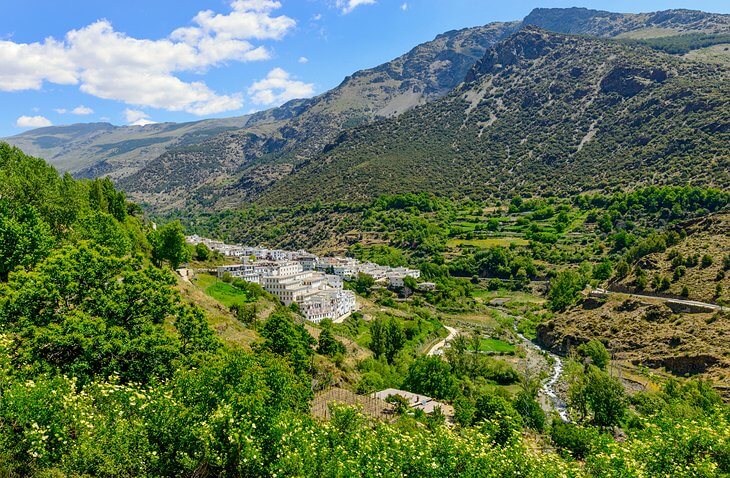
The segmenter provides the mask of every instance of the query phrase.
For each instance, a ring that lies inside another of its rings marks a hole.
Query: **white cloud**
[[[409,7],[408,3],[404,2],[400,7],[402,11],[407,11]]]
[[[52,126],[52,122],[48,119],[42,116],[38,115],[39,116],[20,116],[16,121],[16,126],[22,128],[38,128],[43,127]]]
[[[347,14],[351,12],[356,8],[362,5],[368,5],[375,4],[377,0],[336,0],[336,6],[341,10],[343,14]]]
[[[305,83],[301,81],[292,79],[290,74],[281,68],[275,68],[268,73],[266,78],[255,82],[247,91],[250,96],[253,103],[261,105],[266,105],[281,104],[293,99],[311,97],[314,93],[314,85],[310,83]]]
[[[94,113],[94,110],[88,107],[86,107],[82,105],[80,105],[72,110],[71,113],[75,115],[89,115]]]
[[[298,60],[299,63],[301,64],[305,64],[309,62],[309,59],[307,57],[303,56],[301,56]]]
[[[322,19],[322,15],[321,13],[317,13],[312,16],[312,20],[314,21],[318,21]]]
[[[64,114],[68,112],[68,110],[63,108],[58,108],[54,109],[54,111],[59,114]]]
[[[242,94],[222,95],[212,90],[202,81],[183,82],[176,74],[182,72],[200,72],[228,61],[249,62],[269,59],[271,55],[265,46],[252,44],[250,40],[279,40],[295,26],[296,22],[287,16],[275,16],[271,13],[282,6],[280,2],[271,0],[233,0],[230,14],[217,14],[208,10],[199,12],[193,19],[193,25],[177,29],[167,38],[156,40],[134,38],[114,30],[107,20],[98,21],[80,29],[69,31],[62,41],[49,38],[40,43],[22,44],[0,40],[0,91],[15,91],[41,88],[44,82],[79,85],[81,91],[100,98],[122,101],[130,105],[188,112],[199,115],[204,115],[240,109],[243,105]]]
[[[150,119],[148,114],[141,110],[125,109],[124,113],[126,120],[130,125],[135,126],[143,126],[156,123]]]

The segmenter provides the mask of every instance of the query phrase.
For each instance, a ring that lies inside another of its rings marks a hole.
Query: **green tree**
[[[283,309],[272,314],[261,329],[261,334],[264,339],[263,348],[288,359],[297,372],[305,372],[309,367],[311,358],[314,352],[313,347],[317,343],[301,324],[295,324],[290,315]]]
[[[456,379],[453,375],[449,363],[436,356],[420,356],[409,367],[403,386],[411,392],[422,394],[440,399],[453,399],[457,392],[457,383]]]
[[[44,372],[61,373],[77,377],[80,383],[86,383],[97,377],[119,376],[121,380],[146,383],[154,378],[166,378],[171,375],[176,361],[190,352],[209,349],[210,334],[200,312],[192,312],[178,305],[179,297],[173,287],[175,280],[169,272],[145,265],[142,261],[115,257],[106,249],[91,243],[81,243],[78,247],[68,246],[54,252],[31,272],[17,272],[12,274],[0,301],[0,326],[12,334],[14,345],[11,360],[25,373],[31,374]],[[174,325],[179,320],[179,337],[166,331],[164,324],[170,317]]]
[[[211,256],[211,252],[207,245],[203,243],[200,243],[195,246],[195,259],[199,261],[205,261],[209,260]]]
[[[613,270],[613,263],[609,260],[604,260],[596,266],[593,270],[593,278],[602,281],[608,280],[612,276]]]
[[[339,341],[335,337],[332,331],[332,320],[326,319],[321,322],[322,328],[318,340],[317,352],[325,356],[333,357],[339,354],[345,354],[345,346]]]
[[[576,302],[580,291],[582,291],[586,283],[585,279],[582,275],[572,271],[565,271],[558,274],[550,283],[550,290],[548,295],[550,308],[555,311],[563,311]]]
[[[76,229],[77,240],[91,240],[102,246],[108,248],[114,255],[123,256],[129,253],[131,248],[131,243],[128,234],[122,225],[110,214],[98,211],[91,211],[90,213],[80,218],[78,221]]]
[[[593,422],[598,426],[606,427],[620,424],[626,414],[627,408],[626,397],[624,389],[620,382],[616,378],[612,377],[607,373],[595,367],[590,367],[587,377],[587,381],[585,387],[585,397],[588,408],[593,412]]]
[[[31,268],[48,254],[54,242],[49,227],[40,217],[33,206],[22,206],[18,208],[11,208],[7,201],[0,200],[0,281],[7,281],[9,273],[17,267]]]
[[[605,371],[610,361],[610,355],[602,342],[596,339],[593,339],[588,342],[580,345],[577,350],[580,355],[590,358],[591,364]]]
[[[149,239],[152,246],[152,260],[160,267],[163,261],[167,260],[173,269],[177,269],[181,263],[188,261],[190,257],[190,252],[187,246],[182,226],[179,221],[174,221],[152,232]]]
[[[353,287],[356,292],[361,295],[368,296],[370,295],[372,288],[375,283],[375,281],[373,277],[367,274],[360,272],[353,283]]]

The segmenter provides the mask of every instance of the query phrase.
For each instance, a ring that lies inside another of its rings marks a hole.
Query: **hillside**
[[[730,213],[720,213],[678,225],[687,234],[684,238],[662,252],[654,252],[643,257],[634,264],[634,269],[639,268],[646,274],[646,283],[643,287],[637,284],[637,277],[635,273],[612,283],[611,287],[620,287],[637,292],[649,292],[707,302],[730,302]]]
[[[650,38],[655,31],[663,34],[687,32],[723,32],[728,30],[728,16],[694,11],[669,11],[638,15],[620,14],[584,9],[536,9],[522,22],[495,24],[444,34],[389,63],[357,73],[348,78],[337,88],[314,99],[296,102],[288,107],[291,119],[266,131],[249,128],[215,138],[195,148],[183,150],[171,150],[122,184],[135,198],[156,209],[202,206],[223,209],[256,199],[270,187],[291,174],[308,161],[318,161],[317,155],[342,132],[372,120],[397,115],[427,101],[440,97],[463,80],[470,66],[486,47],[494,44],[523,25],[535,25],[558,31],[603,36],[627,35],[640,30],[642,38]]]
[[[730,347],[730,339],[726,333],[729,316],[721,313],[676,314],[660,301],[651,299],[638,299],[617,295],[607,300],[589,299],[537,327],[537,341],[560,354],[567,354],[570,348],[593,339],[598,339],[605,343],[615,360],[631,365],[663,369],[677,376],[694,375],[698,374],[714,380],[718,387],[727,390],[730,383],[730,359],[727,352]]]
[[[119,184],[136,199],[154,207],[183,206],[184,200],[193,198],[196,204],[207,204],[219,200],[223,204],[235,205],[291,172],[293,165],[316,154],[342,131],[381,118],[393,117],[416,106],[445,95],[460,83],[475,61],[483,55],[487,48],[517,29],[518,22],[492,24],[445,33],[392,61],[371,69],[359,71],[348,77],[336,88],[312,99],[294,101],[259,115],[275,120],[264,128],[247,128],[221,135],[188,148],[170,150],[135,174],[125,179]]]
[[[301,200],[364,201],[384,193],[426,191],[459,196],[512,195],[516,191],[536,194],[567,193],[611,187],[658,183],[691,183],[727,187],[729,183],[727,143],[730,130],[730,118],[724,104],[730,92],[729,70],[719,65],[692,63],[643,47],[607,40],[558,34],[528,26],[492,49],[470,71],[463,86],[449,96],[394,118],[344,134],[321,156],[307,162],[265,194],[261,202],[278,204]]]
[[[147,162],[157,157],[170,147],[181,147],[199,142],[228,130],[238,129],[249,123],[250,116],[222,119],[211,119],[188,123],[163,123],[140,126],[117,126],[107,123],[84,123],[35,129],[3,140],[22,149],[27,154],[44,158],[61,171],[68,171],[78,176],[87,177],[108,176],[115,180],[134,172]]]
[[[526,25],[532,25],[556,32],[571,34],[580,34],[605,37],[646,38],[675,35],[680,33],[693,32],[720,33],[730,31],[730,15],[713,14],[695,10],[678,9],[635,14],[627,13],[618,13],[573,7],[563,9],[535,8],[522,22]]]
[[[388,63],[354,73],[332,90],[312,99],[294,100],[280,107],[243,117],[181,124],[166,124],[141,127],[116,127],[105,124],[79,125],[45,128],[24,133],[7,140],[31,154],[46,158],[62,171],[68,170],[81,177],[109,176],[119,183],[133,198],[156,210],[168,210],[187,206],[223,209],[256,199],[278,181],[289,176],[336,141],[340,133],[373,121],[397,116],[410,109],[446,95],[462,81],[471,67],[490,47],[526,24],[558,32],[646,40],[680,34],[722,34],[728,32],[729,16],[688,10],[675,10],[638,14],[623,14],[577,8],[563,9],[536,9],[522,21],[492,24],[445,33]],[[705,48],[694,49],[685,55],[689,58],[728,65],[727,51],[719,44],[711,43]]]

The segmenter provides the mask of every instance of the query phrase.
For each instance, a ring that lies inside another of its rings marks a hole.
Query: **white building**
[[[396,268],[375,264],[370,262],[364,263],[352,258],[340,257],[318,257],[305,251],[288,251],[238,245],[231,245],[197,236],[189,236],[185,238],[190,244],[204,243],[211,249],[231,257],[242,258],[242,263],[217,267],[218,278],[222,278],[227,273],[234,277],[259,284],[266,290],[276,296],[287,306],[293,303],[298,303],[302,312],[308,320],[317,322],[325,318],[336,320],[346,317],[355,307],[355,296],[353,292],[343,290],[343,280],[352,280],[360,273],[368,274],[378,281],[387,281],[391,287],[403,287],[405,277],[420,278],[420,271],[403,267]]]
[[[317,323],[324,319],[341,320],[348,316],[355,307],[355,296],[353,292],[340,290],[322,290],[305,297],[299,304],[300,310],[307,320]]]

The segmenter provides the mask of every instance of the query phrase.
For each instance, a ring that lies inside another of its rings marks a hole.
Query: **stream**
[[[514,332],[528,347],[532,348],[540,353],[545,353],[551,358],[553,362],[551,375],[547,378],[543,380],[540,392],[546,396],[550,402],[553,408],[564,422],[570,422],[567,411],[567,404],[557,394],[556,386],[559,380],[563,370],[563,363],[561,358],[548,350],[541,347],[518,332],[516,319],[513,324]]]

